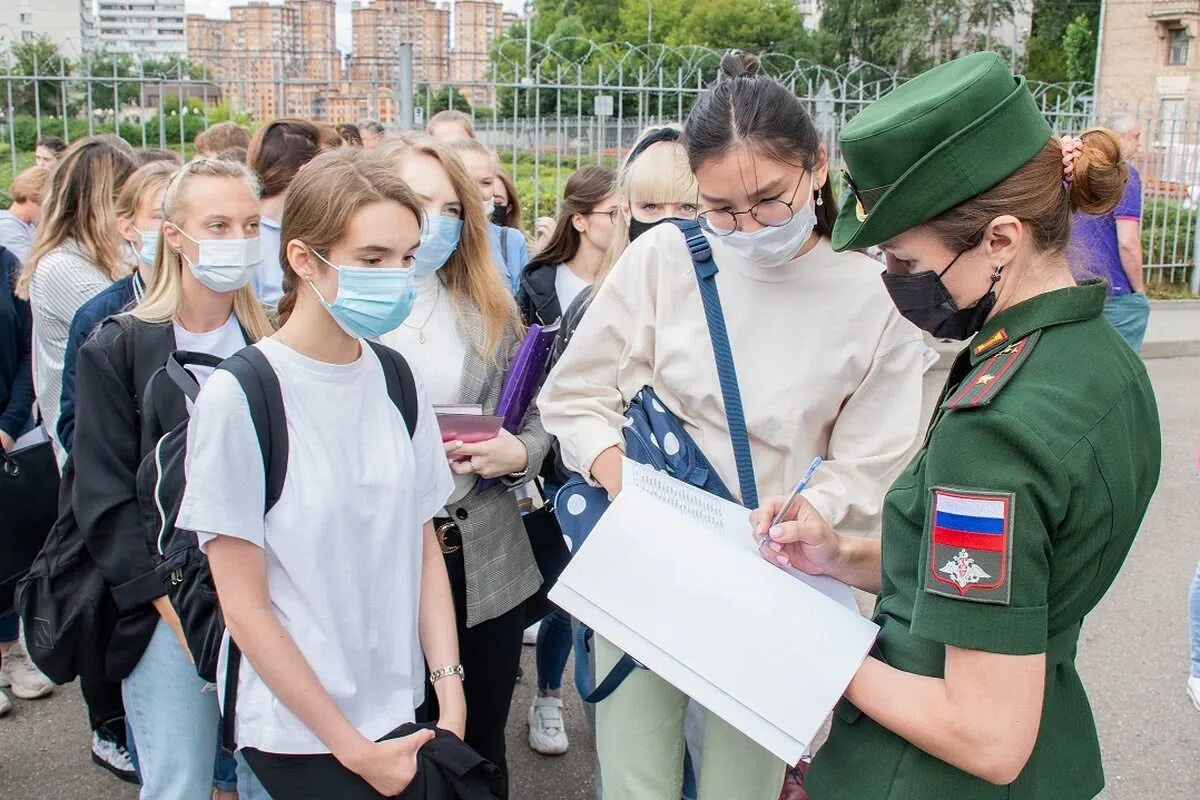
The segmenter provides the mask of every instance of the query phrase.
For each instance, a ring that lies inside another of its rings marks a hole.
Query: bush
[[[1143,210],[1142,240],[1144,261],[1148,265],[1186,265],[1193,263],[1197,220],[1197,210],[1184,208],[1182,201],[1162,198],[1156,198],[1145,203]]]

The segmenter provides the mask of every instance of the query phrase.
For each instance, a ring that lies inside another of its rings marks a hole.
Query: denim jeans
[[[1191,587],[1189,604],[1191,640],[1191,675],[1200,679],[1200,563],[1198,563]]]
[[[7,643],[16,641],[19,634],[19,616],[15,611],[10,613],[0,614],[0,643]]]
[[[560,690],[567,662],[571,653],[573,639],[571,618],[564,610],[555,607],[555,610],[543,620],[538,633],[536,648],[537,686],[543,692]]]
[[[1137,354],[1141,351],[1147,327],[1150,310],[1149,301],[1144,293],[1131,293],[1108,298],[1104,307],[1104,315]]]
[[[236,790],[236,767],[232,759],[221,754],[219,746],[219,715],[217,695],[198,675],[171,628],[160,619],[151,640],[134,671],[122,683],[126,719],[136,738],[139,770],[142,780],[140,797],[146,800],[194,800],[208,797],[213,787],[224,790]]]

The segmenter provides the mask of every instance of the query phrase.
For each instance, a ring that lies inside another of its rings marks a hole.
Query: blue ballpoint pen
[[[793,491],[772,521],[768,529],[768,533],[761,538],[758,543],[758,549],[762,548],[770,538],[769,531],[782,522],[790,512],[796,500],[809,483],[818,467],[823,463],[822,457],[818,456],[813,460]]]

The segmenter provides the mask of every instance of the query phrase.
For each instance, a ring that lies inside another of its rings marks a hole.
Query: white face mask
[[[233,292],[247,285],[262,260],[260,238],[232,239],[212,239],[196,240],[177,228],[182,235],[199,246],[198,261],[194,263],[180,251],[181,255],[197,281],[214,292],[223,293]]]
[[[491,222],[496,205],[494,199],[493,199],[483,203],[483,211],[485,218],[488,222]]]
[[[722,236],[716,237],[716,241],[726,244],[748,260],[760,267],[771,269],[777,268],[792,261],[799,251],[812,235],[816,225],[816,214],[811,202],[807,202],[795,212],[793,218],[787,223],[778,227],[766,227],[750,233],[738,231]]]

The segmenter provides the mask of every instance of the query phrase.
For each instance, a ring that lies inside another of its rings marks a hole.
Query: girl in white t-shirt
[[[420,203],[387,163],[365,151],[341,150],[320,155],[302,170],[288,191],[281,220],[285,257],[280,331],[256,345],[277,373],[286,412],[289,454],[286,477],[278,503],[264,516],[264,466],[245,395],[233,375],[219,370],[209,381],[196,404],[189,429],[187,483],[178,525],[196,531],[208,556],[228,631],[242,651],[235,721],[240,755],[273,797],[374,798],[399,795],[414,775],[417,749],[435,736],[430,729],[398,737],[424,699],[427,661],[441,712],[438,727],[462,737],[466,712],[450,584],[431,521],[454,488],[434,413],[418,380],[418,423],[411,439],[400,411],[389,397],[379,357],[360,337],[378,337],[401,323],[411,310],[413,254],[420,240]]]

